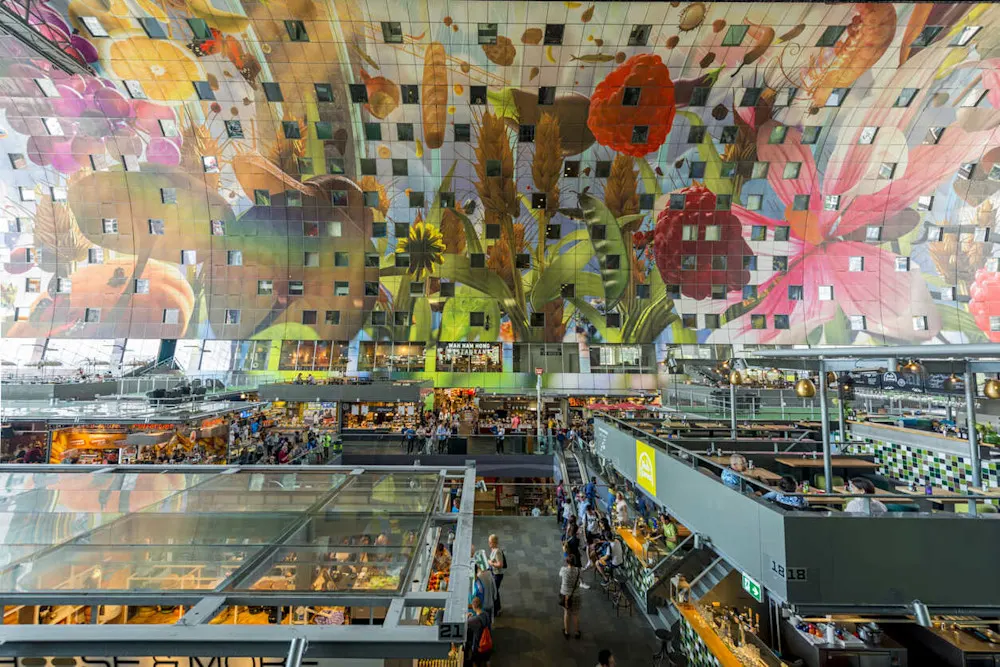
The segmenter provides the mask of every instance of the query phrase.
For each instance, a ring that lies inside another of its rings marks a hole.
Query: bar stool
[[[660,628],[655,630],[655,635],[660,641],[660,648],[658,652],[654,653],[653,658],[653,663],[654,667],[658,667],[670,658],[670,644],[672,636],[669,630]],[[669,665],[669,661],[665,664]]]

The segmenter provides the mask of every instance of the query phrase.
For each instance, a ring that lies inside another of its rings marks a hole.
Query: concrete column
[[[819,374],[818,383],[821,417],[821,425],[823,456],[824,482],[825,492],[832,493],[832,471],[831,448],[829,426],[829,416],[827,398],[827,392],[826,371],[825,362],[821,359],[819,363]]]

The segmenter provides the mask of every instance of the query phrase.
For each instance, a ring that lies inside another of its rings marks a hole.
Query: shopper
[[[507,562],[504,551],[500,546],[496,534],[491,534],[488,539],[490,550],[488,561],[489,566],[494,578],[496,589],[495,614],[499,616],[502,610],[502,606],[500,594],[500,590],[504,575],[504,571],[507,567]]]
[[[572,558],[578,567],[581,561],[580,549],[581,543],[578,537],[578,524],[576,516],[570,516],[567,521],[563,540],[564,556]]]
[[[582,574],[576,562],[568,556],[563,567],[559,570],[560,580],[560,606],[564,608],[563,633],[565,638],[569,640],[571,627],[575,628],[575,636],[578,640],[581,636],[579,624],[580,598],[579,594]]]
[[[450,433],[445,421],[441,421],[437,429],[438,451],[439,455],[445,453],[447,441],[450,435]]]
[[[502,422],[497,426],[496,435],[496,453],[502,455],[504,452],[504,442],[506,430]]]
[[[560,526],[564,531],[567,527],[567,523],[570,519],[575,518],[572,503],[564,500],[562,507]]]
[[[467,667],[479,667],[486,666],[492,653],[492,637],[488,615],[483,611],[479,598],[474,598],[472,602],[472,611],[467,622],[467,633],[464,651],[465,659],[463,664]]]
[[[589,505],[586,510],[585,523],[586,534],[588,538],[592,535],[596,535],[599,531],[599,517],[593,505]]]
[[[597,667],[615,667],[616,663],[613,655],[610,649],[602,649],[598,655],[598,662]]]
[[[732,454],[730,458],[730,463],[728,468],[723,469],[721,476],[723,483],[733,488],[739,488],[741,479],[737,473],[743,473],[747,468],[747,462],[745,457],[739,454]]]
[[[628,508],[623,493],[617,492],[616,501],[614,507],[615,519],[617,526],[623,526],[627,524],[628,520]]]
[[[873,498],[854,498],[848,502],[844,510],[846,513],[853,513],[877,515],[885,514],[888,510],[882,502]],[[876,490],[874,485],[869,479],[858,477],[850,480],[848,488],[848,493],[860,493],[869,496],[874,495]]]

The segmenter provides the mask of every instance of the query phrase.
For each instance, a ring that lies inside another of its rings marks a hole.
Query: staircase
[[[569,452],[565,452],[564,458],[567,474],[566,482],[569,487],[582,487],[585,482],[582,475],[580,463],[576,457],[575,453]]]
[[[670,579],[680,573],[691,585],[692,599],[699,599],[705,595],[734,569],[731,565],[708,546],[690,550],[676,565],[667,565],[661,577],[659,584],[648,593],[649,607],[656,607],[656,613],[650,618],[655,626],[671,629],[680,617],[675,607],[669,602],[669,591]]]

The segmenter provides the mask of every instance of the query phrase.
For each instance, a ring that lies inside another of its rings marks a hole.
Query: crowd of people
[[[236,417],[231,420],[229,430],[229,448],[235,463],[242,465],[283,465],[300,461],[308,454],[322,448],[323,460],[327,460],[330,449],[333,445],[333,436],[330,431],[321,431],[313,427],[292,431],[279,431],[275,428],[266,426],[265,416],[259,411],[245,417]]]

